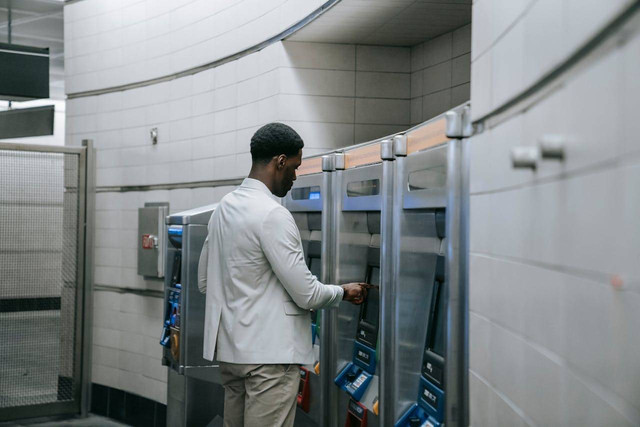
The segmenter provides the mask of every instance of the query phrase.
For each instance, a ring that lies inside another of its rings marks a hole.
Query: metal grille
[[[34,405],[73,400],[77,386],[74,381],[76,330],[76,316],[79,196],[79,154],[0,150],[0,408]]]

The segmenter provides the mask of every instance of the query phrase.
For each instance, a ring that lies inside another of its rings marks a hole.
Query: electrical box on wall
[[[145,203],[145,208],[138,208],[138,274],[152,278],[164,278],[164,254],[166,247],[166,228],[165,219],[169,212],[169,203],[165,202],[157,203]]]

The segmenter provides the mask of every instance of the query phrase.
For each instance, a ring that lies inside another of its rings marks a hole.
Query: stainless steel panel
[[[342,211],[381,211],[382,198],[380,194],[368,196],[351,197],[347,195],[346,189],[349,184],[369,180],[376,179],[380,180],[380,184],[382,184],[382,165],[380,163],[342,171],[338,171],[342,176],[342,180],[339,192],[336,196],[342,198]]]
[[[187,367],[206,366],[217,365],[203,358],[204,323],[206,302],[206,296],[200,293],[198,287],[198,276],[197,272],[199,259],[207,233],[207,225],[190,224],[184,227],[182,252],[182,291],[181,324],[181,363]]]
[[[447,189],[446,185],[441,187],[424,189],[413,189],[409,192],[409,182],[407,178],[411,174],[436,168],[443,168],[446,175],[447,169],[447,146],[439,146],[431,149],[402,158],[404,163],[403,184],[401,188],[403,196],[402,201],[402,205],[405,209],[424,208],[434,208],[446,206]]]
[[[312,174],[298,177],[294,183],[292,189],[283,199],[283,204],[290,212],[300,212],[321,211],[323,204],[322,200],[325,192],[322,184],[323,178],[323,173],[318,174]],[[294,189],[308,187],[312,187],[315,186],[320,186],[320,196],[318,199],[304,200],[295,200],[292,196],[292,192]]]
[[[206,425],[217,416],[221,416],[224,399],[223,389],[220,383],[219,367],[216,361],[210,362],[202,357],[203,351],[204,323],[206,296],[199,292],[197,280],[199,259],[207,233],[207,224],[217,205],[211,205],[171,215],[165,219],[167,224],[182,224],[182,241],[181,250],[169,245],[166,252],[165,299],[170,293],[173,259],[175,253],[181,252],[181,270],[180,279],[181,287],[180,314],[179,363],[175,364],[168,349],[163,349],[165,360],[170,364],[167,403],[167,425],[185,426],[196,425]]]
[[[442,197],[446,187],[435,190],[410,190],[409,179],[411,173],[444,165],[446,171],[447,147],[436,147],[407,157],[401,156],[396,159],[396,175],[394,201],[394,230],[393,234],[394,262],[393,274],[397,297],[395,310],[396,324],[394,329],[396,344],[394,348],[395,358],[393,378],[396,396],[391,404],[385,405],[385,409],[393,413],[393,420],[397,421],[417,399],[418,395],[424,349],[429,320],[429,313],[435,278],[437,256],[442,254],[444,227],[440,224],[447,201]]]
[[[319,426],[325,426],[336,427],[338,422],[338,391],[333,382],[337,361],[337,309],[321,310],[321,331],[322,329],[320,364],[320,411]],[[324,255],[322,259],[322,280],[328,283],[337,284],[334,265],[336,258],[334,224],[335,211],[334,210],[335,200],[333,184],[335,173],[324,171],[322,179],[322,187],[325,191],[322,200],[322,251]],[[322,159],[326,166],[332,166],[333,161]]]
[[[446,343],[445,384],[446,395],[445,404],[445,422],[447,426],[464,427],[469,425],[468,388],[468,297],[469,217],[469,140],[450,140],[448,147],[448,170],[457,172],[448,174],[448,204],[446,226],[447,240],[445,273],[449,284],[448,288],[446,334],[448,338]]]
[[[395,350],[397,346],[395,327],[397,320],[396,314],[397,298],[401,296],[398,292],[398,285],[393,276],[393,254],[395,249],[393,245],[393,221],[394,183],[395,161],[389,159],[382,162],[382,206],[380,218],[380,235],[381,239],[380,264],[381,277],[380,282],[381,287],[380,294],[380,339],[378,345],[380,354],[379,373],[380,371],[379,397],[380,425],[391,425],[396,422],[389,404],[396,401],[396,389],[394,385],[396,357]],[[390,152],[391,142],[390,140],[382,146]]]
[[[336,283],[361,282],[366,279],[368,254],[371,247],[379,247],[379,234],[372,234],[380,231],[380,218],[381,196],[347,197],[346,193],[347,183],[361,180],[378,179],[382,182],[382,164],[377,164],[346,170],[339,170],[333,173],[333,189],[334,205],[332,210],[334,217],[333,229],[334,271]],[[337,309],[336,342],[337,353],[333,379],[353,358],[353,351],[359,316],[359,307],[345,302]],[[332,425],[345,425],[349,395],[333,384],[338,393],[337,418]],[[378,363],[376,375],[361,401],[371,404],[378,393],[378,375],[380,363]],[[378,426],[378,417],[369,411],[368,426]]]
[[[329,283],[326,272],[325,264],[328,260],[326,256],[326,251],[318,248],[318,241],[324,248],[325,242],[323,228],[326,214],[322,211],[323,204],[327,202],[327,193],[325,189],[329,180],[328,173],[300,176],[295,182],[291,190],[283,200],[283,205],[290,210],[299,229],[306,261],[311,255],[310,242],[314,242],[311,246],[315,245],[316,255],[320,255],[321,268],[318,277],[323,283]],[[295,423],[296,427],[322,426],[324,422],[322,418],[324,414],[323,407],[326,403],[324,396],[328,389],[325,384],[328,376],[323,375],[323,365],[330,360],[330,355],[325,357],[325,343],[327,351],[331,349],[330,326],[326,328],[320,324],[320,335],[316,341],[314,350],[318,355],[321,366],[319,375],[315,375],[314,366],[305,366],[309,371],[310,403],[309,412],[305,413],[300,407],[296,408],[296,418]],[[292,194],[296,189],[312,188],[318,187],[321,196],[317,199],[293,199]],[[319,314],[321,323],[326,322],[324,318],[331,315],[331,310],[322,310]]]

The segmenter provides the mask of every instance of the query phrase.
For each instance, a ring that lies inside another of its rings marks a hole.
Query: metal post
[[[393,407],[396,400],[395,395],[393,368],[395,364],[395,351],[397,347],[395,330],[396,322],[395,312],[396,308],[396,284],[393,278],[393,258],[394,252],[392,235],[393,229],[394,165],[393,140],[386,140],[381,142],[382,176],[381,193],[382,197],[381,210],[381,250],[380,257],[381,285],[380,294],[381,298],[380,307],[380,389],[379,405],[380,411],[380,426],[391,426],[395,424]]]
[[[448,284],[446,335],[448,337],[445,361],[445,424],[449,427],[467,427],[469,423],[468,402],[468,254],[469,170],[468,141],[463,139],[452,139],[448,144],[446,233],[447,237],[447,246],[446,251],[447,259],[445,272]]]
[[[337,415],[338,399],[337,388],[333,383],[333,375],[337,362],[336,345],[337,313],[335,309],[327,309],[322,311],[321,326],[320,369],[320,426],[337,426]],[[322,167],[323,171],[322,184],[322,267],[321,275],[324,283],[334,283],[336,278],[334,273],[335,269],[334,258],[335,253],[333,249],[334,235],[333,230],[334,226],[332,209],[333,201],[333,182],[334,158],[333,154],[322,157]]]
[[[86,151],[85,174],[85,205],[80,208],[84,208],[84,245],[84,271],[82,283],[83,308],[82,313],[83,322],[82,333],[82,356],[81,391],[81,416],[87,417],[91,403],[92,324],[93,310],[93,297],[92,290],[93,286],[94,242],[95,218],[95,164],[96,158],[92,140],[83,140],[82,144]]]

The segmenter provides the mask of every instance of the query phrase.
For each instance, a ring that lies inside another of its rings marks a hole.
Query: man
[[[212,361],[215,354],[220,366],[222,380],[225,391],[224,422],[225,427],[260,426],[292,426],[295,415],[296,397],[299,381],[299,365],[313,363],[309,310],[337,307],[342,299],[358,304],[363,303],[367,285],[355,283],[338,286],[321,284],[305,264],[299,232],[290,212],[271,196],[284,197],[291,188],[296,178],[296,170],[301,163],[303,141],[293,129],[281,123],[271,123],[260,128],[251,139],[252,168],[249,175],[238,189],[224,197],[210,219],[206,249],[206,308],[204,342],[204,357]]]

